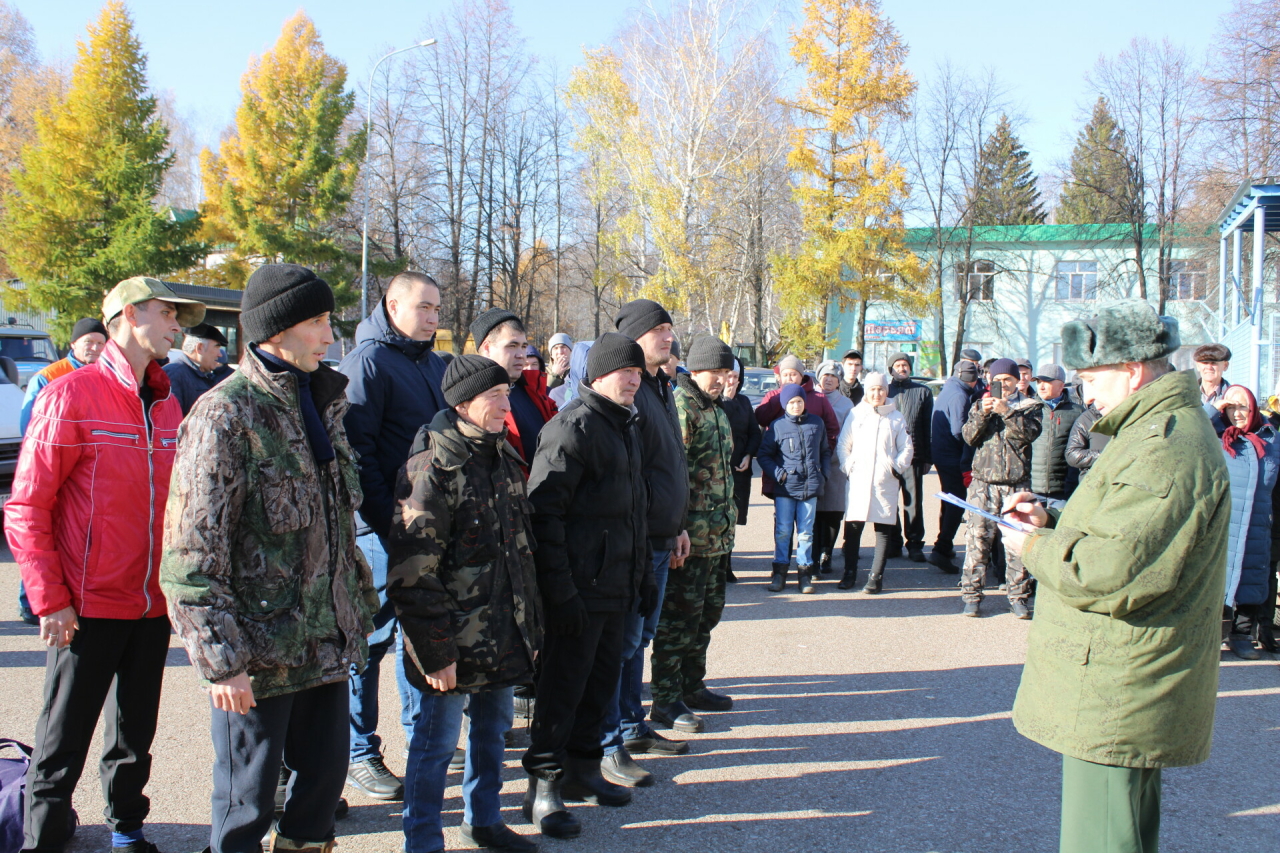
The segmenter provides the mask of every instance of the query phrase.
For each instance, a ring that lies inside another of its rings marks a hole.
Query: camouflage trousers
[[[681,568],[672,568],[669,573],[660,618],[655,636],[651,661],[651,686],[653,701],[657,704],[668,704],[679,701],[703,688],[706,671],[706,658],[712,631],[720,621],[725,602],[726,573],[730,563],[730,554],[708,557],[689,557]]]
[[[974,513],[969,512],[965,539],[966,551],[961,584],[963,601],[980,602],[983,598],[984,582],[999,527],[996,523]],[[1005,496],[1030,488],[1028,484],[1012,485],[989,484],[975,478],[969,488],[967,498],[968,502],[994,513],[1000,513]],[[1006,587],[1009,601],[1026,601],[1030,594],[1031,580],[1020,558],[1006,551]]]

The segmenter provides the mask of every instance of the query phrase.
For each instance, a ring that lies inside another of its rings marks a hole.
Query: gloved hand
[[[651,576],[646,576],[639,590],[639,615],[647,619],[656,611],[660,604],[658,593],[658,586]]]
[[[579,595],[575,593],[571,598],[560,604],[546,604],[547,633],[554,636],[578,637],[587,626],[589,616],[585,604]]]

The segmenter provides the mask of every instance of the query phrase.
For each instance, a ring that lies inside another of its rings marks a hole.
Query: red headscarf
[[[1237,455],[1233,445],[1237,439],[1243,439],[1252,444],[1259,459],[1265,455],[1265,444],[1256,433],[1262,427],[1263,423],[1255,397],[1248,388],[1238,385],[1232,385],[1227,390],[1226,394],[1237,389],[1242,391],[1248,402],[1249,419],[1247,429],[1240,429],[1229,422],[1222,438],[1224,450],[1233,458]],[[1227,417],[1224,412],[1223,419],[1227,422]]]

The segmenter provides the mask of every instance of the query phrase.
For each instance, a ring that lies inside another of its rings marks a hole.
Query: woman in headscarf
[[[731,464],[733,470],[735,500],[737,511],[737,526],[746,525],[747,521],[753,475],[752,464],[761,444],[762,433],[749,398],[740,393],[745,377],[745,370],[739,361],[735,360],[734,368],[722,396],[722,406],[728,417],[732,429],[733,445]],[[730,582],[736,582],[731,560],[726,580]]]
[[[1261,657],[1253,642],[1256,637],[1263,646],[1275,646],[1270,628],[1276,593],[1276,577],[1270,557],[1278,548],[1273,543],[1278,531],[1271,522],[1280,465],[1280,437],[1272,426],[1263,420],[1252,392],[1240,385],[1231,385],[1220,399],[1211,404],[1218,410],[1212,419],[1220,434],[1231,483],[1231,520],[1227,554],[1227,572],[1223,633],[1230,651],[1242,659],[1253,660]]]
[[[844,548],[845,566],[839,589],[849,589],[856,585],[859,543],[865,524],[870,521],[875,526],[876,542],[872,568],[862,592],[872,594],[879,593],[890,540],[898,514],[900,484],[896,475],[910,469],[914,450],[905,419],[888,398],[888,380],[883,373],[871,373],[864,378],[864,397],[847,418],[839,436],[836,449],[839,466],[848,478],[845,516],[846,526]]]
[[[823,495],[819,498],[815,523],[814,549],[815,567],[819,575],[829,574],[832,570],[832,557],[842,525],[845,511],[847,480],[839,465],[832,467]],[[833,409],[838,422],[842,428],[854,406],[852,400],[839,391],[843,370],[837,362],[828,360],[821,363],[816,372],[818,389]]]

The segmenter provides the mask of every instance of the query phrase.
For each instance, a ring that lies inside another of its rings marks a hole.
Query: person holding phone
[[[1041,402],[1027,397],[1018,390],[1020,375],[1018,366],[1012,359],[1002,358],[991,363],[991,391],[972,406],[962,431],[963,440],[974,449],[968,501],[993,513],[1001,512],[1007,495],[1026,490],[1030,482],[1032,444],[1042,430]],[[966,532],[966,553],[962,576],[963,615],[977,618],[984,595],[984,581],[999,526],[977,513],[969,513]],[[1031,593],[1030,578],[1016,554],[1006,556],[1006,587],[1012,613],[1019,619],[1030,619],[1027,603]]]

